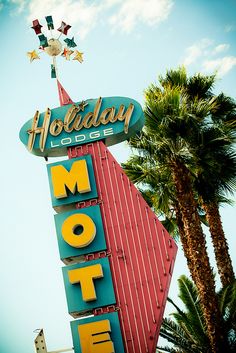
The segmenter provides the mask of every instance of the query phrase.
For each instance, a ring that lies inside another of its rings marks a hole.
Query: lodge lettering
[[[79,131],[83,129],[83,128],[88,129],[92,127],[97,127],[101,125],[106,125],[109,123],[114,123],[118,121],[124,122],[124,131],[126,135],[128,133],[129,125],[132,114],[134,110],[134,104],[130,103],[127,110],[123,104],[121,104],[116,112],[115,107],[107,108],[100,113],[102,102],[101,96],[97,101],[94,108],[94,112],[89,112],[84,116],[80,114],[79,115],[80,111],[84,111],[84,107],[73,105],[69,108],[63,120],[61,119],[57,119],[53,120],[50,125],[51,112],[49,108],[47,110],[44,115],[44,118],[42,126],[38,126],[39,118],[39,112],[37,111],[33,119],[32,128],[26,131],[29,135],[28,140],[28,147],[29,151],[32,151],[35,142],[35,138],[38,133],[40,135],[39,146],[40,149],[43,153],[48,135],[48,133],[53,136],[57,136],[61,134],[63,130],[68,133],[75,131]]]

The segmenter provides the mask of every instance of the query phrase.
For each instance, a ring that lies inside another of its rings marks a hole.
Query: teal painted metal
[[[77,317],[79,313],[92,312],[93,309],[101,307],[115,304],[116,302],[113,285],[111,272],[108,258],[101,258],[101,259],[85,262],[78,264],[67,266],[62,268],[65,288],[68,307],[68,311],[72,316]],[[95,287],[97,299],[92,301],[88,302],[83,301],[82,297],[81,288],[80,284],[70,284],[68,276],[68,271],[74,269],[88,267],[96,264],[102,264],[103,273],[104,277],[102,278],[95,279],[93,283]]]
[[[78,145],[99,140],[104,140],[105,144],[108,146],[124,141],[140,130],[144,124],[144,116],[141,105],[136,101],[130,98],[124,97],[107,97],[101,99],[101,104],[99,104],[99,99],[90,99],[83,102],[75,103],[77,114],[73,113],[68,119],[68,112],[73,106],[72,104],[52,109],[49,124],[43,125],[45,121],[45,113],[41,113],[35,127],[33,124],[34,119],[31,119],[24,124],[20,132],[20,139],[25,146],[28,146],[29,138],[33,137],[32,149],[30,152],[39,156],[62,156],[67,154],[67,148],[70,146]],[[121,119],[116,120],[119,110],[124,105],[123,117],[128,109],[132,107],[131,118],[126,121]],[[57,125],[57,136],[53,136],[53,129],[52,124],[56,124],[60,120],[59,125]],[[45,136],[44,142],[41,141],[43,146],[39,147],[43,132]],[[65,122],[66,113],[67,117]]]
[[[114,345],[114,349],[116,353],[125,353],[120,329],[120,325],[118,316],[117,312],[112,312],[114,313],[105,314],[74,321],[70,322],[71,327],[74,349],[75,353],[82,353],[80,345],[80,340],[78,331],[78,327],[81,325],[86,324],[92,322],[96,322],[105,320],[109,320],[110,321],[111,329],[110,336],[112,341]]]
[[[103,226],[99,204],[94,206],[88,207],[76,210],[55,215],[54,217],[55,221],[57,237],[60,255],[61,260],[66,263],[65,260],[73,258],[77,258],[77,263],[80,258],[84,259],[82,255],[90,254],[95,252],[102,251],[107,249],[103,227]],[[62,236],[61,232],[61,228],[63,223],[67,218],[74,214],[85,214],[92,218],[95,224],[96,228],[96,234],[94,239],[88,246],[81,248],[76,248],[71,246],[65,242]],[[66,262],[69,263],[69,261]]]
[[[74,208],[70,205],[81,201],[98,198],[97,191],[94,173],[91,155],[88,155],[74,159],[62,161],[50,164],[47,164],[47,168],[50,188],[51,197],[52,205],[57,212],[62,212],[69,208]],[[57,165],[61,165],[69,171],[74,162],[78,160],[82,160],[84,159],[86,160],[89,177],[91,189],[92,191],[81,194],[77,192],[73,195],[68,189],[68,196],[64,198],[58,199],[54,197],[53,190],[51,174],[51,168]]]

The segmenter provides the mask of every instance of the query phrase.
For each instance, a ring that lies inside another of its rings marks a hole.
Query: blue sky
[[[37,109],[44,112],[47,107],[53,108],[59,105],[55,80],[50,79],[50,61],[46,54],[41,54],[40,59],[30,63],[26,53],[38,48],[38,39],[31,28],[31,21],[37,18],[45,25],[44,16],[52,15],[57,29],[62,19],[73,26],[67,35],[74,36],[79,50],[84,52],[84,63],[65,61],[61,56],[58,60],[59,74],[60,80],[74,101],[102,96],[128,96],[143,103],[143,90],[152,82],[157,81],[158,75],[165,74],[166,69],[185,64],[189,73],[199,72],[210,73],[218,71],[218,77],[215,92],[222,91],[236,99],[236,0],[230,0],[201,0],[129,0],[79,1],[69,0],[45,1],[8,0],[0,1],[1,59],[0,74],[2,86],[1,91],[1,106],[2,110],[1,137],[2,162],[1,175],[2,194],[0,263],[1,267],[1,316],[0,353],[33,353],[34,328],[45,327],[48,351],[72,346],[69,323],[70,319],[67,309],[55,230],[45,163],[43,159],[30,155],[19,141],[18,134],[23,123],[32,117]],[[235,206],[222,208],[223,222],[235,266],[235,255],[232,250],[236,248],[234,229]],[[179,249],[170,291],[170,297],[176,298],[176,280],[180,274],[187,272],[183,255]],[[125,161],[129,153],[124,143],[111,148],[118,161]]]

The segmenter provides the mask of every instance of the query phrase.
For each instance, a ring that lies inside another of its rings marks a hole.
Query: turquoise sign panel
[[[75,353],[86,353],[91,351],[83,349],[83,344],[81,344],[81,341],[79,333],[79,327],[86,324],[100,322],[104,320],[108,320],[110,324],[110,329],[111,329],[109,333],[110,338],[113,343],[114,347],[114,351],[117,353],[125,353],[122,337],[121,332],[119,318],[117,312],[112,312],[114,313],[105,314],[101,315],[73,321],[70,324],[72,333],[74,349]],[[100,343],[95,343],[97,344],[99,353],[101,349],[99,350],[99,344],[101,344],[101,348],[102,348],[102,342]],[[89,349],[88,345],[92,343],[88,339],[88,343],[86,348]],[[94,352],[96,352],[96,350],[94,347]],[[88,329],[89,331],[89,327],[88,325]]]
[[[91,155],[86,155],[81,157],[49,164],[48,163],[47,167],[50,189],[52,205],[57,212],[61,212],[65,210],[62,206],[72,204],[78,202],[97,198],[97,191]],[[67,189],[67,196],[63,198],[56,198],[54,195],[54,191],[53,187],[51,171],[52,167],[61,165],[68,171],[70,171],[74,163],[80,160],[84,160],[86,161],[91,191],[84,193],[75,192],[75,195]]]
[[[68,308],[69,313],[73,316],[77,316],[77,314],[86,312],[90,312],[94,309],[99,307],[111,305],[115,304],[116,302],[113,285],[111,272],[109,263],[109,259],[106,257],[99,259],[90,261],[68,266],[62,268],[65,288]],[[84,268],[98,264],[102,265],[103,277],[99,278],[93,280],[94,286],[95,286],[96,298],[95,300],[87,301],[83,300],[81,287],[81,283],[75,284],[70,284],[69,278],[68,271],[78,269]]]
[[[68,259],[75,258],[79,258],[83,255],[100,251],[107,249],[105,238],[100,210],[99,204],[94,206],[88,207],[76,210],[55,215],[54,217],[55,221],[57,237],[61,261]],[[64,222],[68,217],[76,214],[85,214],[89,216],[93,221],[96,227],[96,233],[95,237],[91,243],[85,247],[80,248],[76,248],[68,244],[63,238],[61,229]]]
[[[111,97],[101,98],[96,99],[92,99],[52,109],[48,109],[41,114],[37,111],[32,119],[23,125],[20,132],[20,139],[30,152],[39,156],[58,156],[67,155],[67,147],[83,144],[100,140],[104,140],[107,146],[113,145],[123,141],[142,129],[144,122],[144,116],[141,105],[136,101],[130,98],[124,97]]]

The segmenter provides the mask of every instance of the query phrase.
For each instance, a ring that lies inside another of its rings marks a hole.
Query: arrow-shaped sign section
[[[68,152],[70,158],[82,157],[88,155],[92,157],[98,196],[97,202],[100,207],[107,247],[106,253],[109,258],[117,304],[113,307],[118,313],[123,340],[124,349],[126,353],[155,353],[160,328],[162,320],[177,250],[177,246],[143,198],[141,194],[132,183],[102,141],[98,141],[91,144],[84,145],[78,148],[70,148]],[[81,320],[71,323],[74,341],[75,353],[80,352],[78,340],[78,330]],[[111,309],[102,307],[93,310],[93,315],[98,315],[97,320],[102,320]],[[76,204],[78,208],[84,209],[91,206],[90,201]],[[91,253],[84,258],[88,265],[93,257]],[[124,350],[118,348],[117,353]]]

